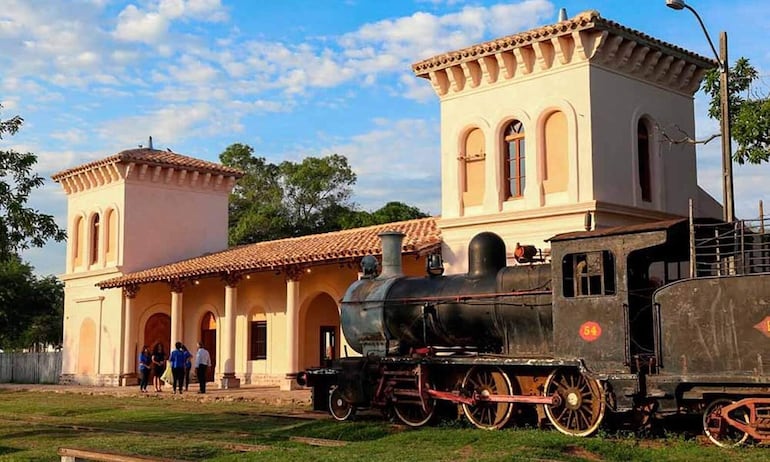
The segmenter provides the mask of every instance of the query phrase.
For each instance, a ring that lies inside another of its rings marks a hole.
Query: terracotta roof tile
[[[606,30],[646,44],[651,47],[671,53],[673,52],[694,62],[699,66],[710,68],[717,64],[714,60],[694,53],[675,45],[662,41],[642,32],[627,27],[617,22],[603,18],[597,10],[587,10],[568,20],[503,37],[469,47],[428,58],[412,65],[413,72],[419,76],[424,76],[433,70],[442,69],[467,61],[509,50],[533,43],[538,42],[575,31],[589,29]]]
[[[363,256],[381,253],[381,246],[378,234],[384,231],[395,230],[405,233],[402,251],[408,254],[426,254],[438,249],[441,244],[441,235],[434,218],[426,218],[327,233],[263,242],[235,247],[227,250],[137,272],[106,280],[96,284],[102,289],[185,278],[213,276],[230,272],[254,272],[276,270],[293,265],[310,266],[334,262],[351,261]]]
[[[146,164],[152,166],[170,167],[198,171],[202,173],[221,174],[238,178],[244,175],[240,170],[215,163],[167,151],[143,148],[120,151],[120,153],[59,172],[50,177],[55,181],[97,167],[114,163],[129,163]]]

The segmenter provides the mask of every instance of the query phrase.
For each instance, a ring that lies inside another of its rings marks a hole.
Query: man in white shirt
[[[211,365],[211,360],[209,352],[204,347],[202,343],[198,341],[198,348],[195,357],[195,363],[200,390],[199,393],[206,393],[206,375],[208,367]]]

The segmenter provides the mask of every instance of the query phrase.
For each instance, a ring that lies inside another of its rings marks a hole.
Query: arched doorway
[[[157,313],[150,316],[145,325],[144,334],[144,344],[146,345],[152,350],[156,344],[161,343],[167,356],[170,352],[170,338],[171,332],[170,328],[171,322],[170,316],[164,313]]]
[[[215,373],[216,361],[216,327],[217,327],[215,315],[208,311],[203,317],[201,322],[200,335],[201,342],[210,355],[212,364],[208,369],[206,380],[208,382],[213,382]]]
[[[340,324],[338,306],[334,299],[327,293],[321,293],[308,302],[303,308],[300,320],[301,331],[299,338],[302,342],[299,346],[299,362],[300,369],[315,367],[326,367],[334,359],[340,356],[339,346],[340,330]]]

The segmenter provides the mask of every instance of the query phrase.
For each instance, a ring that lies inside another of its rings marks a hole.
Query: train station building
[[[669,142],[671,131],[694,133],[694,95],[711,60],[601,17],[597,11],[588,11],[563,21],[436,56],[413,65],[414,74],[431,85],[440,101],[441,133],[441,216],[227,248],[228,196],[242,172],[221,165],[153,148],[127,150],[53,175],[66,193],[68,201],[64,336],[62,381],[87,384],[118,385],[136,383],[137,356],[143,345],[184,343],[193,350],[199,340],[209,348],[215,364],[208,379],[226,388],[250,384],[292,386],[286,375],[351,353],[340,329],[339,304],[348,285],[358,278],[361,258],[382,252],[377,234],[391,229],[406,234],[402,250],[404,274],[424,275],[426,256],[441,251],[448,274],[467,271],[467,244],[479,231],[493,231],[504,239],[510,256],[518,242],[548,249],[548,238],[559,233],[685,217],[692,198],[697,216],[721,217],[721,206],[697,185],[695,145]]]

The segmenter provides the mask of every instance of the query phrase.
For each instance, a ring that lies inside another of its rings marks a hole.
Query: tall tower
[[[63,381],[73,380],[82,383],[118,385],[121,362],[121,346],[127,331],[123,307],[125,300],[120,290],[101,291],[94,285],[99,281],[134,271],[226,249],[228,241],[228,198],[236,180],[243,174],[232,168],[166,151],[151,149],[132,149],[57,173],[51,177],[62,186],[68,198],[66,272],[61,278],[65,284]]]
[[[547,246],[546,239],[560,232],[583,230],[586,212],[591,214],[596,227],[632,224],[687,215],[689,197],[695,200],[700,215],[720,216],[718,204],[697,185],[694,145],[668,143],[664,134],[694,133],[693,97],[706,70],[716,64],[711,60],[601,17],[597,11],[586,11],[570,19],[430,58],[413,65],[415,75],[429,80],[440,100],[441,114],[442,198],[441,228],[450,272],[464,271],[466,242],[480,230],[490,230],[502,235],[510,249],[518,242]]]

